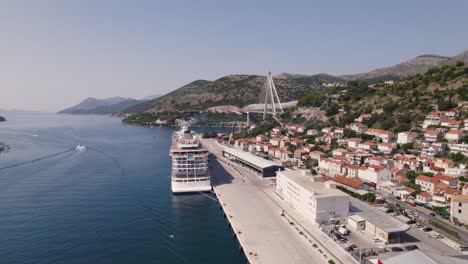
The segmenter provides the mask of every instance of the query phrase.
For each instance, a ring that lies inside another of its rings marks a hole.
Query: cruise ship
[[[171,186],[173,194],[201,192],[207,192],[212,190],[208,165],[208,152],[201,144],[195,133],[189,131],[187,127],[184,126],[181,130],[174,133],[170,153],[172,160]]]

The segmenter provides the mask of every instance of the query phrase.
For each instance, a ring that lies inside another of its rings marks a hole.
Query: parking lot
[[[418,249],[424,252],[430,252],[441,256],[454,255],[468,255],[468,251],[458,251],[459,244],[456,243],[433,230],[423,225],[417,223],[413,223],[411,216],[407,217],[396,213],[390,213],[388,214],[405,223],[409,223],[411,227],[402,238],[401,243],[389,244],[372,236],[371,234],[364,230],[355,230],[347,225],[346,228],[350,234],[342,235],[336,230],[339,226],[331,225],[322,227],[323,231],[342,247],[356,258],[359,258],[359,251],[365,257],[372,258],[378,256],[381,260],[401,253],[402,252]],[[375,209],[386,211],[385,207],[381,206]]]

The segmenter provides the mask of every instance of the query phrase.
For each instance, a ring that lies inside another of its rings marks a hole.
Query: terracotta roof
[[[461,191],[457,189],[453,189],[448,187],[446,187],[446,185],[444,186],[442,188],[442,186],[435,189],[435,191],[442,191],[446,194],[453,195],[460,195],[461,193]]]
[[[432,177],[427,176],[423,175],[420,175],[416,177],[416,180],[427,182],[429,182],[434,183],[438,181],[439,180],[435,179]]]
[[[337,177],[331,179],[335,181],[335,182],[357,189],[363,184],[363,182],[360,178],[356,177],[350,178],[343,176],[335,176]]]
[[[424,192],[417,195],[419,196],[429,198],[427,197],[431,197],[431,194],[427,192]]]
[[[397,173],[403,170],[404,169],[396,168],[397,167],[393,168],[390,170],[392,173]]]
[[[440,134],[440,132],[436,130],[425,130],[425,132],[423,133],[430,135],[436,135]]]
[[[311,154],[324,155],[325,157],[326,154],[320,151],[314,151],[312,152],[311,153]]]
[[[440,173],[435,175],[434,174],[433,178],[439,180],[449,181],[449,182],[456,178],[454,178],[447,175],[441,174]]]
[[[450,130],[445,133],[448,134],[461,135],[465,133],[461,130]]]
[[[395,178],[395,181],[399,183],[407,183],[410,181],[406,178],[407,177],[399,176]]]
[[[375,170],[373,171],[379,172],[385,169],[384,167],[376,165],[369,165],[369,168]]]

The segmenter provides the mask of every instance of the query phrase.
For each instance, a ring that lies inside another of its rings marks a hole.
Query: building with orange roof
[[[361,189],[364,183],[360,178],[356,177],[349,177],[341,176],[342,175],[331,178],[334,181],[338,183],[354,189]]]
[[[424,136],[425,140],[429,142],[435,142],[439,141],[442,137],[443,133],[439,130],[431,129],[427,129],[426,131],[425,129]]]
[[[377,138],[382,140],[382,142],[387,143],[391,142],[395,137],[395,134],[392,132],[380,129],[368,129],[366,132],[367,134],[375,136]]]
[[[322,160],[320,159],[326,158],[326,154],[324,152],[318,151],[311,151],[309,155],[311,159]]]
[[[416,195],[416,202],[418,202],[422,204],[424,204],[428,203],[432,201],[432,195],[430,193],[426,192],[422,192],[422,193]]]
[[[438,181],[443,183],[447,185],[452,188],[456,188],[458,184],[458,182],[457,178],[442,174],[439,173],[434,175],[433,178],[438,180]]]
[[[359,144],[358,145],[358,149],[366,151],[374,150],[377,149],[377,145],[375,143],[371,142],[364,142]]]
[[[395,177],[394,181],[399,184],[402,185],[404,185],[408,183],[409,181],[406,177],[402,176],[399,176]]]
[[[348,142],[348,147],[351,148],[358,148],[358,146],[362,141],[362,139],[360,138],[350,138],[349,140],[348,138],[347,144]]]
[[[460,129],[462,126],[463,122],[458,120],[450,119],[445,119],[441,121],[440,126],[447,127],[447,128]]]
[[[415,132],[408,131],[404,132],[398,133],[397,138],[397,143],[400,144],[404,144],[411,143],[415,141],[419,134]]]
[[[392,177],[392,178],[396,179],[398,177],[402,177],[407,178],[405,177],[404,177],[406,172],[404,169],[395,167],[393,168],[390,169],[390,170]]]
[[[349,177],[358,177],[359,175],[358,176],[359,170],[359,166],[355,165],[348,165],[346,166],[345,167],[346,171],[346,175]]]
[[[420,175],[416,177],[415,182],[418,185],[420,185],[422,191],[426,191],[430,193],[431,194],[434,192],[436,183],[438,182],[438,180],[428,176],[422,175]]]
[[[445,133],[445,138],[448,141],[452,143],[457,143],[464,139],[465,135],[465,132],[462,130],[450,130]]]
[[[379,185],[382,183],[391,179],[391,174],[389,170],[382,166],[374,165],[370,165],[367,167],[360,167],[358,170],[358,177],[364,181],[365,181],[374,185]]]

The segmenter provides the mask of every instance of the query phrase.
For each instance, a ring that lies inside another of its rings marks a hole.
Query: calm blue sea
[[[35,263],[113,263],[246,263],[219,207],[214,201],[203,195],[173,196],[170,191],[170,158],[168,154],[170,138],[174,128],[161,127],[151,128],[121,125],[120,119],[100,116],[77,116],[30,113],[1,113],[9,120],[0,124],[0,141],[11,145],[11,151],[0,155],[0,263]],[[78,143],[88,146],[88,151],[80,153],[73,150],[48,158],[6,169],[2,168],[73,149]]]

